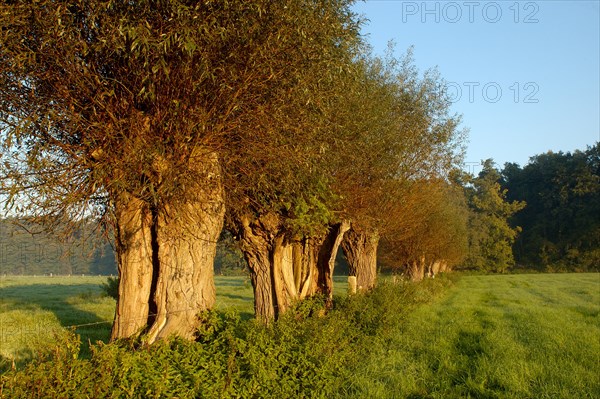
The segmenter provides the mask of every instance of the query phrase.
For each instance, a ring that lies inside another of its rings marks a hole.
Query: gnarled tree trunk
[[[142,332],[147,326],[149,315],[149,305],[154,265],[152,228],[153,218],[150,209],[143,201],[123,192],[114,197],[114,207],[116,222],[116,249],[120,280],[118,297],[115,317],[111,334],[111,340],[130,337]]]
[[[429,273],[429,277],[435,278],[433,277],[439,273],[441,273],[445,271],[447,264],[445,260],[441,260],[437,259],[430,264]]]
[[[272,251],[275,235],[279,233],[279,219],[275,214],[270,214],[251,221],[249,217],[242,217],[240,221],[239,238],[240,247],[249,267],[254,294],[254,299],[255,317],[264,323],[267,323],[275,318],[277,314],[277,300],[274,288],[274,277],[272,267]]]
[[[154,301],[156,308],[156,316],[148,333],[148,343],[174,335],[189,339],[193,338],[199,322],[198,316],[201,311],[209,309],[214,305],[216,298],[214,282],[214,260],[217,242],[223,226],[224,214],[224,205],[222,179],[220,168],[216,154],[195,157],[191,160],[195,182],[188,182],[183,198],[161,206],[156,218],[158,259],[158,275],[155,284]]]
[[[440,263],[439,269],[439,273],[451,272],[451,268],[448,265],[447,261],[445,260],[441,260]]]
[[[425,276],[425,271],[426,265],[425,260],[425,256],[421,256],[421,257],[408,262],[407,268],[407,272],[409,276],[412,281],[422,281]]]
[[[240,247],[249,266],[254,292],[256,318],[265,323],[277,318],[287,310],[295,301],[303,299],[317,292],[317,266],[318,256],[321,240],[317,238],[292,238],[283,230],[280,217],[275,214],[267,214],[253,220],[249,218],[242,218],[239,237]]]
[[[377,248],[379,241],[379,234],[375,231],[367,231],[353,225],[346,233],[342,241],[341,245],[349,265],[349,274],[357,277],[358,291],[366,291],[372,289],[376,285],[377,269]]]
[[[318,253],[318,260],[317,264],[318,276],[317,286],[318,292],[326,297],[328,306],[332,306],[333,292],[333,278],[336,256],[345,234],[350,228],[350,222],[344,221],[338,224],[330,226],[329,230],[321,244]]]

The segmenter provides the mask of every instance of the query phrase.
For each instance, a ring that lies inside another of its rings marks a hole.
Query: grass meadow
[[[532,274],[528,275],[504,275],[462,276],[455,286],[439,299],[417,308],[383,351],[373,355],[373,361],[364,363],[364,373],[357,374],[366,396],[373,398],[389,398],[400,397],[425,398],[600,398],[600,274]]]
[[[9,276],[0,278],[0,360],[22,363],[30,359],[41,349],[53,344],[56,333],[60,333],[65,328],[72,328],[83,339],[82,355],[87,356],[89,352],[87,343],[100,341],[107,342],[109,337],[115,309],[115,301],[103,293],[100,285],[106,281],[106,277],[64,276],[47,277]],[[221,309],[236,308],[243,318],[251,318],[253,314],[252,289],[249,279],[241,277],[225,277],[217,276],[216,281],[219,292],[217,308]]]
[[[18,364],[28,361],[40,350],[49,346],[55,341],[55,334],[60,333],[66,328],[72,329],[82,337],[82,356],[89,355],[89,344],[99,341],[108,342],[115,309],[115,301],[104,294],[101,285],[106,282],[106,277],[94,276],[36,276],[1,276],[0,281],[0,370],[6,367],[8,361],[11,367],[13,359]],[[216,308],[220,310],[235,309],[244,320],[253,318],[253,292],[249,277],[216,276],[217,295]],[[335,277],[335,289],[340,293],[345,293],[345,277]]]
[[[373,398],[600,398],[600,274],[540,274],[460,276],[439,294],[420,298],[428,291],[416,289],[407,291],[414,297],[402,297],[403,301],[415,304],[378,342],[374,342],[353,371],[351,385],[340,397]],[[100,285],[106,278],[94,277],[1,277],[0,282],[0,353],[5,371],[15,359],[18,369],[44,347],[51,346],[64,327],[78,325],[75,330],[84,343],[80,356],[89,357],[89,349],[85,342],[107,341],[115,305],[113,299],[103,296]],[[218,297],[217,308],[221,310],[235,309],[243,320],[253,318],[252,289],[248,278],[218,276],[216,280]],[[336,279],[336,293],[345,292],[344,277]]]

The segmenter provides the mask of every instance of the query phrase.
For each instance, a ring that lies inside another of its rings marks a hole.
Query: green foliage
[[[523,232],[516,241],[515,250],[517,261],[525,266],[552,271],[570,271],[600,270],[600,142],[584,151],[576,151],[572,153],[548,153],[534,156],[526,166],[522,168],[515,164],[506,164],[502,172],[502,184],[508,191],[508,199],[527,201],[528,207],[511,218],[512,224],[522,226]]]
[[[466,268],[496,272],[505,272],[515,264],[512,247],[517,235],[521,231],[520,227],[511,227],[509,223],[510,218],[525,207],[525,202],[507,200],[507,190],[502,188],[500,184],[500,174],[494,167],[492,160],[486,160],[483,164],[483,169],[477,177],[472,179],[469,186],[465,188],[470,210],[469,225],[469,252],[465,264]]]
[[[80,325],[75,332],[80,335],[82,343],[81,348],[82,357],[90,357],[89,344],[109,340],[111,328],[114,318],[115,300],[102,294],[101,284],[106,282],[106,277],[92,276],[55,276],[51,277],[13,276],[0,276],[0,351],[0,370],[10,369],[13,359],[18,367],[35,357],[40,350],[53,346],[56,340],[55,333],[63,331],[65,327]],[[217,295],[216,309],[222,311],[234,309],[239,312],[242,319],[247,320],[253,317],[253,293],[248,277],[235,277],[217,276],[215,280]]]
[[[235,313],[204,312],[197,343],[176,339],[133,350],[126,341],[112,344],[99,344],[93,348],[91,357],[87,360],[74,358],[78,343],[76,336],[64,336],[52,354],[33,361],[20,370],[9,371],[0,376],[2,387],[0,398],[95,397],[151,398],[155,397],[204,398],[339,397],[353,396],[360,389],[353,383],[356,369],[373,350],[385,347],[414,306],[427,301],[451,283],[448,279],[437,279],[421,285],[401,285],[383,284],[371,293],[337,300],[335,308],[326,314],[323,299],[317,298],[299,303],[278,321],[266,326],[253,321],[244,321]]]
[[[104,294],[109,297],[116,299],[114,300],[118,299],[119,278],[117,277],[108,277],[106,282],[104,283],[100,286]]]

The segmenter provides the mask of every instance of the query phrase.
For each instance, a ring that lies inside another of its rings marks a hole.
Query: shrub
[[[335,299],[335,308],[325,314],[325,301],[319,297],[300,302],[277,321],[265,326],[253,320],[244,321],[234,312],[203,312],[197,343],[178,339],[159,342],[151,346],[135,345],[128,341],[93,346],[90,359],[78,359],[79,338],[71,333],[57,339],[57,348],[40,357],[21,370],[12,370],[0,375],[0,398],[43,398],[48,397],[93,398],[153,398],[166,397],[189,398],[228,398],[347,397],[360,392],[353,381],[360,364],[385,348],[401,326],[406,315],[418,304],[429,300],[451,283],[448,279],[438,278],[417,284],[409,283],[397,285],[383,283],[370,293]]]
[[[104,283],[100,286],[103,292],[106,296],[114,298],[115,300],[118,298],[119,278],[117,277],[108,277],[106,283]]]

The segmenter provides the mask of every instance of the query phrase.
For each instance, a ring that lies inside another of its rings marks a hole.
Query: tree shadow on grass
[[[112,321],[108,321],[99,317],[96,313],[80,309],[76,304],[81,303],[88,303],[102,299],[98,284],[87,284],[36,284],[0,287],[0,313],[17,311],[26,312],[45,311],[52,312],[62,327],[73,329],[80,337],[82,342],[80,356],[88,357],[90,352],[88,342],[93,343],[100,341],[108,342]],[[36,321],[33,315],[34,320],[28,325],[4,319],[2,329],[4,339],[13,339],[15,334],[19,334],[20,341],[32,341],[43,335],[51,335],[57,326],[46,318],[41,318]]]
[[[239,301],[247,302],[250,300],[252,300],[252,298],[250,298],[246,295],[239,295],[223,293],[219,293],[218,296],[222,297],[226,297],[232,300]]]

